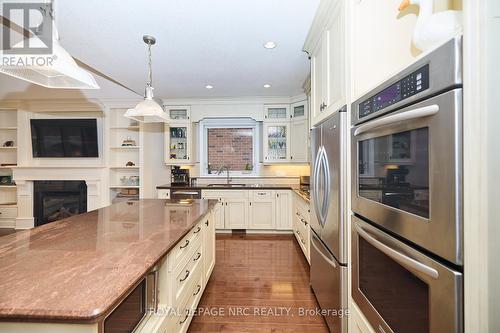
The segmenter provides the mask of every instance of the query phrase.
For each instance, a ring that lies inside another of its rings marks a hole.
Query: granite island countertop
[[[172,200],[147,199],[120,203],[31,229],[0,237],[0,321],[32,321],[86,323],[96,322],[103,318],[153,266],[169,252],[216,203],[216,200],[194,200],[188,204]]]

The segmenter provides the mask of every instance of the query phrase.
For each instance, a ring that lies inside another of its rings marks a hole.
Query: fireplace
[[[83,213],[87,211],[87,186],[85,181],[34,181],[34,225],[38,226],[59,220],[75,215]]]

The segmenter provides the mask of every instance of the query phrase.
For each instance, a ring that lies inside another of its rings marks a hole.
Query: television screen
[[[97,119],[31,119],[31,128],[33,157],[98,157],[98,146],[97,123]]]

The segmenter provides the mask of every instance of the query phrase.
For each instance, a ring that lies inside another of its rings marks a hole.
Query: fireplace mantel
[[[33,182],[40,180],[81,180],[86,182],[87,188],[87,207],[88,211],[103,207],[107,204],[106,195],[106,168],[99,166],[85,166],[79,167],[75,166],[45,167],[39,166],[33,167],[19,166],[13,168],[13,178],[17,185],[18,207],[18,216],[16,222],[16,229],[28,229],[34,227],[33,209],[34,195]]]

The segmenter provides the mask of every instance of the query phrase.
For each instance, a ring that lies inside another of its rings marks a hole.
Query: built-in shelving
[[[141,153],[141,125],[133,122],[129,119],[124,117],[126,109],[110,109],[109,134],[109,140],[108,144],[109,150],[109,177],[110,203],[122,200],[127,200],[140,197],[141,191],[141,181],[140,177],[141,169],[141,163],[140,159]],[[129,185],[131,179],[138,179],[138,185]],[[135,166],[127,166],[128,162],[132,162]],[[137,193],[135,196],[134,191]]]
[[[17,145],[18,141],[17,134],[17,111],[1,109],[0,112],[0,124],[3,124],[0,128],[0,163],[9,165],[0,165],[0,177],[2,182],[7,181],[7,184],[0,184],[0,212],[2,213],[0,216],[0,228],[15,228],[16,224],[17,208],[17,185],[8,183],[12,182],[13,173],[13,169],[17,164]]]

